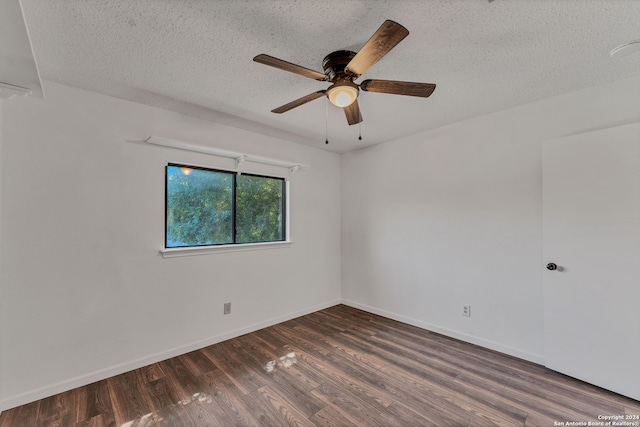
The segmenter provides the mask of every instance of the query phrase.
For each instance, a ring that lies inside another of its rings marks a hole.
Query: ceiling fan
[[[320,81],[328,81],[333,84],[326,90],[317,91],[274,109],[273,113],[280,114],[326,95],[331,103],[343,109],[350,126],[363,121],[357,99],[360,90],[364,91],[422,97],[429,97],[435,89],[435,84],[373,79],[364,80],[359,84],[354,82],[409,34],[407,29],[394,21],[386,20],[366,43],[358,53],[346,50],[335,51],[327,55],[322,62],[324,74],[265,54],[260,54],[253,58],[254,61]]]

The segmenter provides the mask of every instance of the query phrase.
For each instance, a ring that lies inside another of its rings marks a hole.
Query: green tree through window
[[[253,175],[240,175],[229,172],[212,170],[181,165],[169,164],[166,171],[166,237],[165,244],[166,248],[242,243],[281,241],[285,240],[284,224],[285,202],[285,185],[283,179]]]
[[[284,240],[283,225],[283,180],[281,179],[249,175],[241,175],[237,177],[236,194],[236,243],[276,241]]]

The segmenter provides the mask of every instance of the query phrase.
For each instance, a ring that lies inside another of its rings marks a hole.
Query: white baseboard
[[[0,402],[0,412],[79,387],[155,363],[174,357],[233,338],[317,311],[339,304],[341,300],[333,300],[285,315],[274,318],[202,340],[154,354],[87,374],[46,386],[17,395],[6,398]]]
[[[544,365],[545,360],[543,356],[525,351],[471,335],[457,331],[445,328],[416,319],[394,313],[345,299],[342,299],[340,303],[345,305],[401,322],[463,341],[493,350],[538,364]]]

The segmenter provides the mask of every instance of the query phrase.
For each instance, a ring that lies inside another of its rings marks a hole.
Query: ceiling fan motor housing
[[[334,82],[334,78],[343,76],[351,81],[358,76],[345,73],[345,68],[356,54],[355,52],[346,50],[340,50],[328,54],[323,60],[323,68],[330,81]]]

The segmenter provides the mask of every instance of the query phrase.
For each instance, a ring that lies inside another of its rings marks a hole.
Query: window
[[[285,180],[281,178],[236,173],[175,164],[169,164],[166,169],[166,209],[165,248],[285,241]]]

